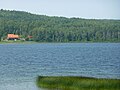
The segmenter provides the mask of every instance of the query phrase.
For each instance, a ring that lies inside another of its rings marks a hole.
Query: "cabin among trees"
[[[32,39],[33,37],[29,35],[27,37],[23,37],[15,34],[7,34],[7,38],[3,39],[4,40],[8,40],[6,41],[11,40],[17,41],[15,40],[26,41],[32,41]]]
[[[28,35],[26,39],[28,41],[32,41],[33,37],[33,36]]]
[[[8,34],[7,36],[7,40],[19,40],[20,39],[19,35],[12,34]]]

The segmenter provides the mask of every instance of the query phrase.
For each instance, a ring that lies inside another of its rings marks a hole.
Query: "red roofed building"
[[[30,38],[34,38],[32,36],[28,35],[29,40]]]
[[[14,40],[19,39],[19,35],[12,34],[8,34],[7,37],[8,40]]]

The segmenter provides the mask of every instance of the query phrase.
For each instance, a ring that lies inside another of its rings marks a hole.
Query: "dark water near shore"
[[[66,76],[70,75],[75,76],[85,76],[89,77],[106,78],[115,78],[120,79],[120,43],[53,43],[51,44],[1,44],[0,47],[0,90],[38,90],[38,89],[35,84],[35,80],[38,75],[53,76]]]

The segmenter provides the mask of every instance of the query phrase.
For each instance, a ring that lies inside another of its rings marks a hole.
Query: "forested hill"
[[[20,35],[20,36],[25,38],[29,35],[33,36],[33,40],[35,41],[44,42],[82,42],[90,41],[97,42],[102,42],[106,41],[111,42],[120,42],[120,20],[102,20],[88,19],[74,18],[56,17],[51,17],[43,15],[37,15],[25,12],[20,11],[16,11],[2,10],[1,8],[0,13],[0,38],[4,38],[8,35],[7,34],[11,33]]]

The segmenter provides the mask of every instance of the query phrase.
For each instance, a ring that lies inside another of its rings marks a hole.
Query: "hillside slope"
[[[101,20],[89,19],[73,18],[57,17],[53,17],[42,15],[37,15],[26,12],[20,11],[16,11],[2,10],[1,8],[0,13],[0,38],[5,38],[8,33],[12,33],[20,35],[23,37],[27,37],[29,35],[33,36],[33,40],[35,41],[44,42],[82,42],[90,41],[97,42],[102,42],[106,41],[113,42],[120,42],[120,20]]]

